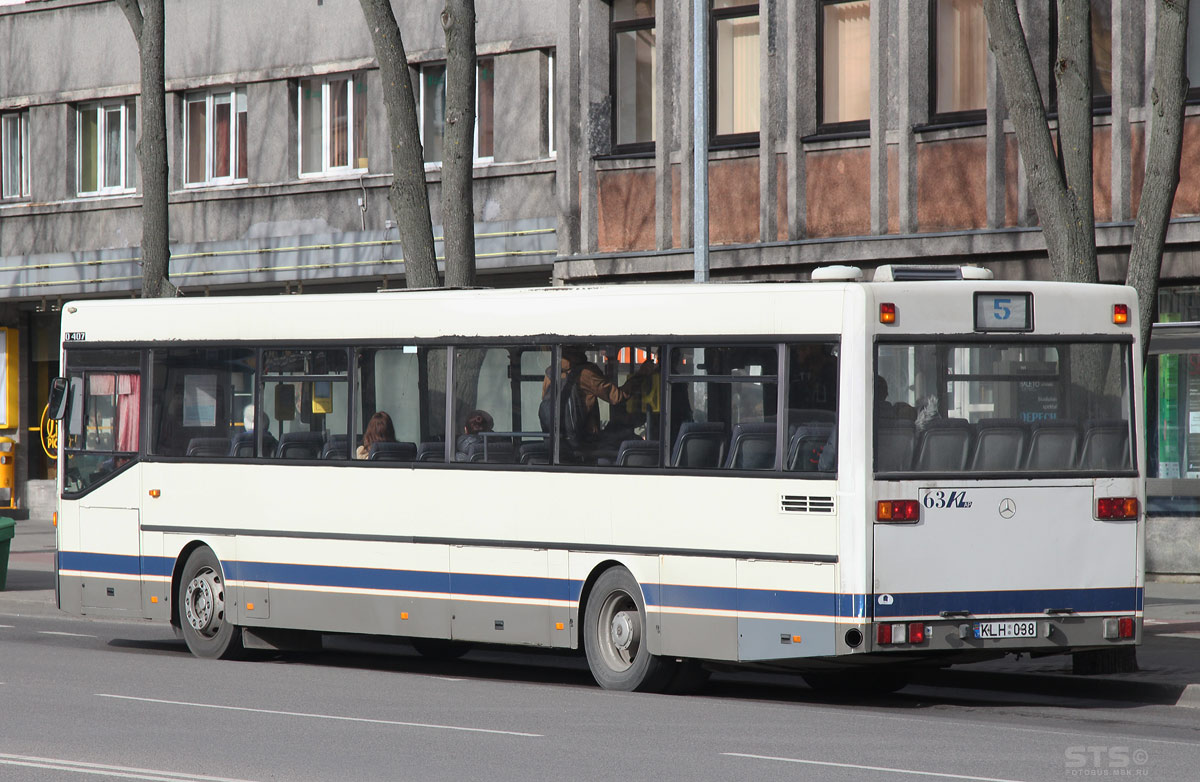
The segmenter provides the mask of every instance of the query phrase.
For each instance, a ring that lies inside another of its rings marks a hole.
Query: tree
[[[447,0],[441,17],[446,43],[446,115],[443,149],[442,184],[442,203],[446,285],[454,287],[472,286],[475,280],[473,182],[476,82],[476,16],[473,0]]]
[[[440,283],[436,262],[428,197],[424,173],[424,164],[414,96],[402,36],[389,0],[359,0],[372,37],[383,83],[383,102],[388,119],[392,157],[393,179],[389,191],[389,202],[395,215],[405,261],[406,283],[409,287],[438,287]]]
[[[1053,141],[1015,0],[983,0],[991,47],[1002,81],[1010,118],[1013,123],[1034,206],[1040,220],[1055,280],[1091,282],[1099,281],[1096,252],[1092,176],[1092,113],[1090,0],[1058,0],[1058,49],[1053,68],[1058,100],[1058,151]],[[1178,182],[1183,130],[1183,108],[1188,86],[1184,70],[1188,0],[1154,0],[1157,6],[1153,81],[1147,107],[1151,126],[1144,183],[1131,245],[1126,282],[1138,291],[1143,354],[1148,350],[1150,327],[1155,318],[1159,275],[1166,231]],[[1127,121],[1125,117],[1114,117],[1114,122]]]
[[[406,264],[406,282],[411,287],[437,287],[440,283],[435,257],[429,203],[415,102],[402,36],[390,0],[359,0],[372,37],[383,82],[383,101],[388,119],[394,174],[388,198],[396,217]],[[475,278],[473,184],[473,159],[475,107],[475,13],[473,0],[447,0],[441,16],[447,47],[446,84],[446,114],[442,190],[444,244],[446,260],[446,285],[472,286]]]
[[[165,21],[164,0],[115,0],[128,20],[139,49],[141,92],[141,134],[136,146],[142,181],[142,296],[146,298],[175,296],[179,291],[168,279],[170,254],[168,202],[169,180],[166,127],[165,70]]]

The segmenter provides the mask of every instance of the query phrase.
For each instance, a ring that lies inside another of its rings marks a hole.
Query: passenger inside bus
[[[489,461],[485,457],[489,446],[494,447],[501,447],[499,442],[488,443],[487,433],[494,432],[494,417],[486,411],[477,408],[468,413],[463,428],[463,432],[456,438],[456,460],[461,461]],[[511,442],[507,442],[506,446],[511,450]]]
[[[378,443],[396,443],[396,435],[394,425],[389,414],[383,411],[377,411],[372,415],[367,424],[362,443],[356,450],[356,458],[361,460],[368,459],[372,451]]]
[[[572,392],[571,386],[576,383],[581,394],[584,410],[583,420],[578,424],[581,430],[577,434],[586,450],[610,450],[615,452],[623,440],[633,439],[636,423],[620,406],[642,392],[649,377],[655,373],[657,367],[652,356],[648,356],[620,387],[607,378],[602,369],[588,358],[584,348],[577,346],[565,346],[562,350],[562,369],[564,377],[563,397]],[[602,428],[598,402],[601,398],[610,406],[608,426]]]

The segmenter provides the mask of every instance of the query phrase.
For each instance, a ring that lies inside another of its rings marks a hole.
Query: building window
[[[613,143],[621,151],[638,151],[651,149],[656,136],[655,104],[656,100],[655,73],[656,65],[655,0],[614,0],[612,4],[611,49],[611,93],[614,99]]]
[[[190,94],[185,102],[185,185],[228,183],[247,180],[247,155],[246,148],[247,118],[246,95],[244,89]]]
[[[82,105],[78,110],[78,194],[83,195],[122,193],[134,190],[136,179],[136,112],[134,99]]]
[[[1091,78],[1093,109],[1107,110],[1111,105],[1112,73],[1112,0],[1090,0],[1090,31],[1092,54]],[[1050,61],[1049,100],[1050,112],[1056,114],[1058,109],[1057,98],[1057,79],[1053,76],[1057,54],[1059,35],[1057,4],[1052,2],[1049,7],[1050,23],[1050,39],[1053,43],[1049,48]]]
[[[300,170],[301,175],[348,173],[367,170],[367,89],[365,73],[302,79],[299,84]]]
[[[7,199],[27,197],[29,193],[29,156],[28,111],[0,114],[0,197]]]
[[[986,107],[987,88],[986,69],[988,43],[986,23],[981,0],[934,0],[932,25],[934,42],[931,51],[935,59],[933,67],[933,80],[931,92],[932,116],[939,120],[981,120]]]
[[[721,141],[753,141],[760,129],[759,12],[758,3],[748,3],[743,0],[712,0],[711,37],[714,109],[713,113],[714,135]]]
[[[446,67],[444,62],[422,66],[420,74],[420,105],[419,109],[424,160],[429,165],[440,164],[443,158],[446,105]],[[473,158],[476,163],[489,162],[494,158],[494,57],[477,59],[476,84],[476,114]]]
[[[547,149],[549,157],[556,157],[555,116],[556,55],[554,50],[549,50],[547,54],[547,83],[548,87],[547,98]]]
[[[870,5],[868,0],[855,0],[848,2],[822,2],[820,6],[818,66],[821,72],[818,81],[818,107],[821,129],[827,131],[865,131],[869,128],[870,106]]]

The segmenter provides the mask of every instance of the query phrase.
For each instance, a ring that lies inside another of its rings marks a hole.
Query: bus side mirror
[[[68,399],[69,381],[63,377],[56,377],[51,383],[48,404],[48,417],[53,420],[60,421],[64,418]]]

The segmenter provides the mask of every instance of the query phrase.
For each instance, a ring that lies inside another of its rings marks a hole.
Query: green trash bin
[[[6,586],[8,563],[11,541],[15,533],[15,522],[12,518],[4,517],[0,517],[0,591],[4,590]]]

